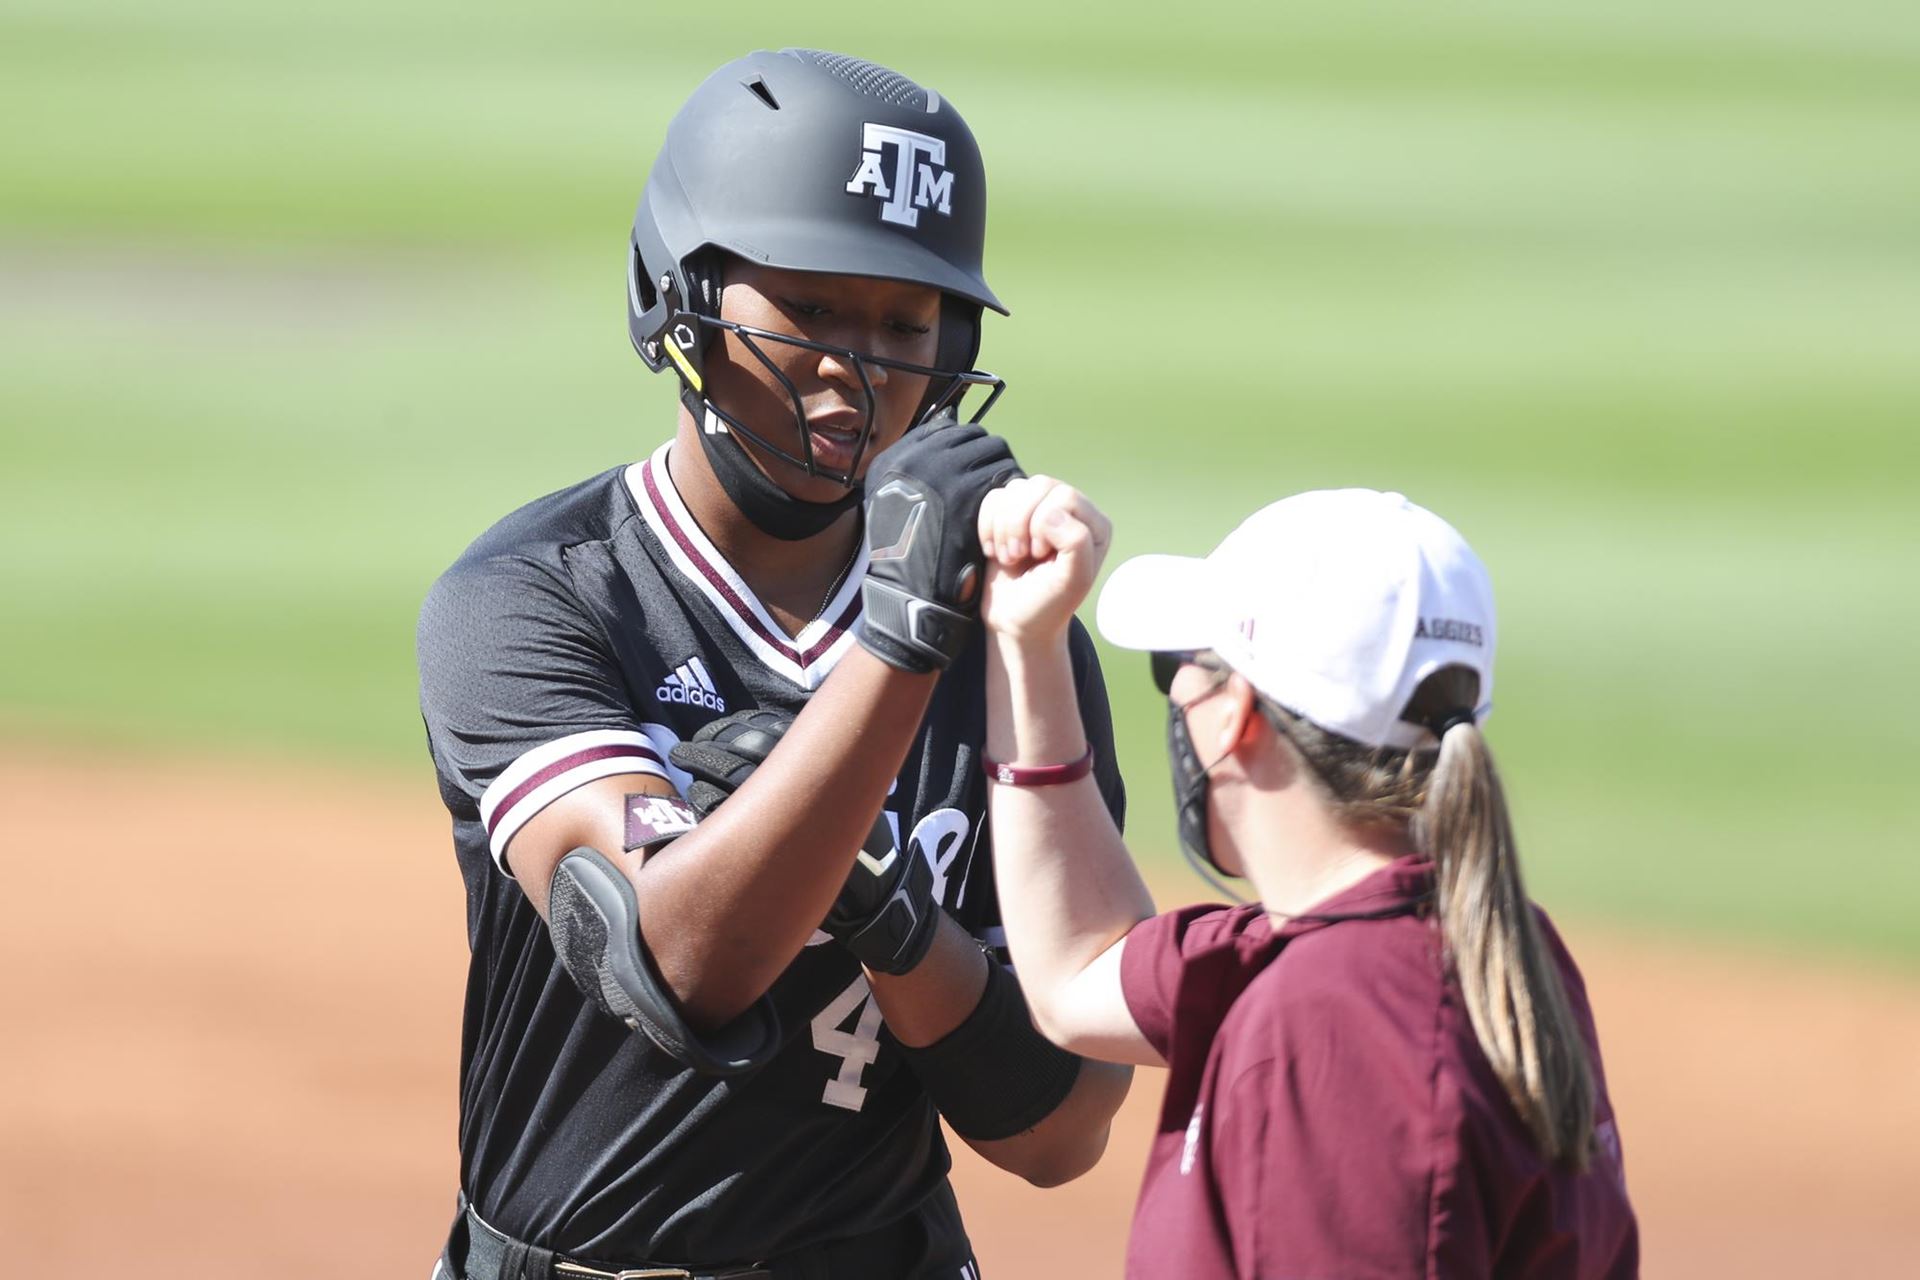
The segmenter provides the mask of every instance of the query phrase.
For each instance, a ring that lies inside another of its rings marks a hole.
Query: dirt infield
[[[464,924],[444,819],[427,773],[392,781],[294,766],[47,755],[0,748],[0,848],[13,907],[0,934],[0,1232],[9,1276],[129,1269],[148,1280],[229,1276],[424,1278],[451,1209]],[[1652,1277],[1909,1275],[1920,1237],[1920,984],[1626,940],[1577,926],[1568,930],[1593,987]],[[957,1177],[987,1275],[999,1280],[1115,1275],[1160,1081],[1144,1072],[1100,1170],[1066,1189],[1036,1192],[960,1153]],[[1193,895],[1190,884],[1173,882],[1163,901]]]

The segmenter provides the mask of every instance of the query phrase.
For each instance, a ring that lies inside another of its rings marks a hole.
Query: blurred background
[[[1920,10],[1905,0],[1625,0],[1182,4],[904,6],[336,0],[320,8],[227,0],[0,0],[0,840],[16,906],[4,938],[0,1233],[43,1262],[142,1250],[148,1274],[206,1274],[300,1244],[285,1274],[424,1273],[451,1204],[461,897],[415,711],[412,626],[425,587],[474,535],[521,502],[642,454],[672,429],[674,389],[634,358],[621,320],[627,223],[669,115],[710,69],[748,49],[800,44],[860,54],[938,88],[974,126],[993,181],[987,273],[1014,316],[988,319],[982,362],[1011,385],[993,420],[1029,467],[1074,479],[1115,517],[1117,553],[1206,550],[1257,505],[1294,490],[1346,483],[1400,489],[1454,521],[1491,566],[1503,611],[1494,744],[1509,778],[1533,893],[1585,941],[1655,1275],[1760,1274],[1818,1258],[1828,1274],[1894,1274],[1919,1241],[1920,837],[1912,776],[1920,751],[1920,510]],[[1177,868],[1160,742],[1164,710],[1136,656],[1108,655],[1138,849],[1172,902],[1204,892]],[[1005,1214],[1051,1205],[1053,1236],[1124,1220],[1145,1137],[1074,1202],[1008,1194]],[[1008,1218],[981,1227],[989,1275],[1011,1276],[1044,1250]]]

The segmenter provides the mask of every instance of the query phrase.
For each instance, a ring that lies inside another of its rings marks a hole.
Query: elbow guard
[[[719,1030],[703,1036],[688,1025],[644,948],[634,888],[617,866],[596,850],[583,846],[561,858],[550,884],[549,925],[555,952],[574,981],[595,1005],[640,1032],[679,1063],[705,1075],[732,1076],[754,1070],[770,1059],[780,1046],[780,1024],[769,999],[763,996],[752,1008]]]

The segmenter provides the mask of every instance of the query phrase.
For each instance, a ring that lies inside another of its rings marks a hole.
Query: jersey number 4
[[[842,1059],[837,1077],[827,1081],[823,1093],[823,1103],[855,1111],[861,1110],[868,1092],[860,1082],[865,1068],[878,1058],[882,1014],[862,973],[811,1021],[813,1045],[819,1052]],[[855,1023],[850,1031],[846,1025],[851,1022]]]

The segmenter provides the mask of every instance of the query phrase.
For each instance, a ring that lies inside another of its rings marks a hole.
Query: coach
[[[1626,1280],[1638,1273],[1638,1243],[1595,1031],[1578,970],[1544,914],[1526,899],[1503,791],[1479,723],[1490,707],[1495,630],[1491,589],[1482,564],[1450,525],[1398,495],[1357,489],[1296,495],[1254,514],[1206,559],[1146,555],[1118,568],[1099,602],[1100,630],[1117,645],[1150,651],[1158,687],[1169,697],[1168,736],[1182,847],[1211,871],[1249,878],[1260,900],[1240,907],[1195,907],[1156,916],[1095,788],[1057,768],[1085,756],[1091,740],[1070,694],[1068,632],[1108,544],[1107,521],[1074,489],[1034,476],[987,497],[980,526],[992,560],[983,612],[990,631],[988,752],[998,763],[989,807],[1008,934],[1037,1022],[1059,1044],[1095,1057],[1171,1068],[1159,1132],[1148,1161],[1129,1253],[1129,1276]]]

